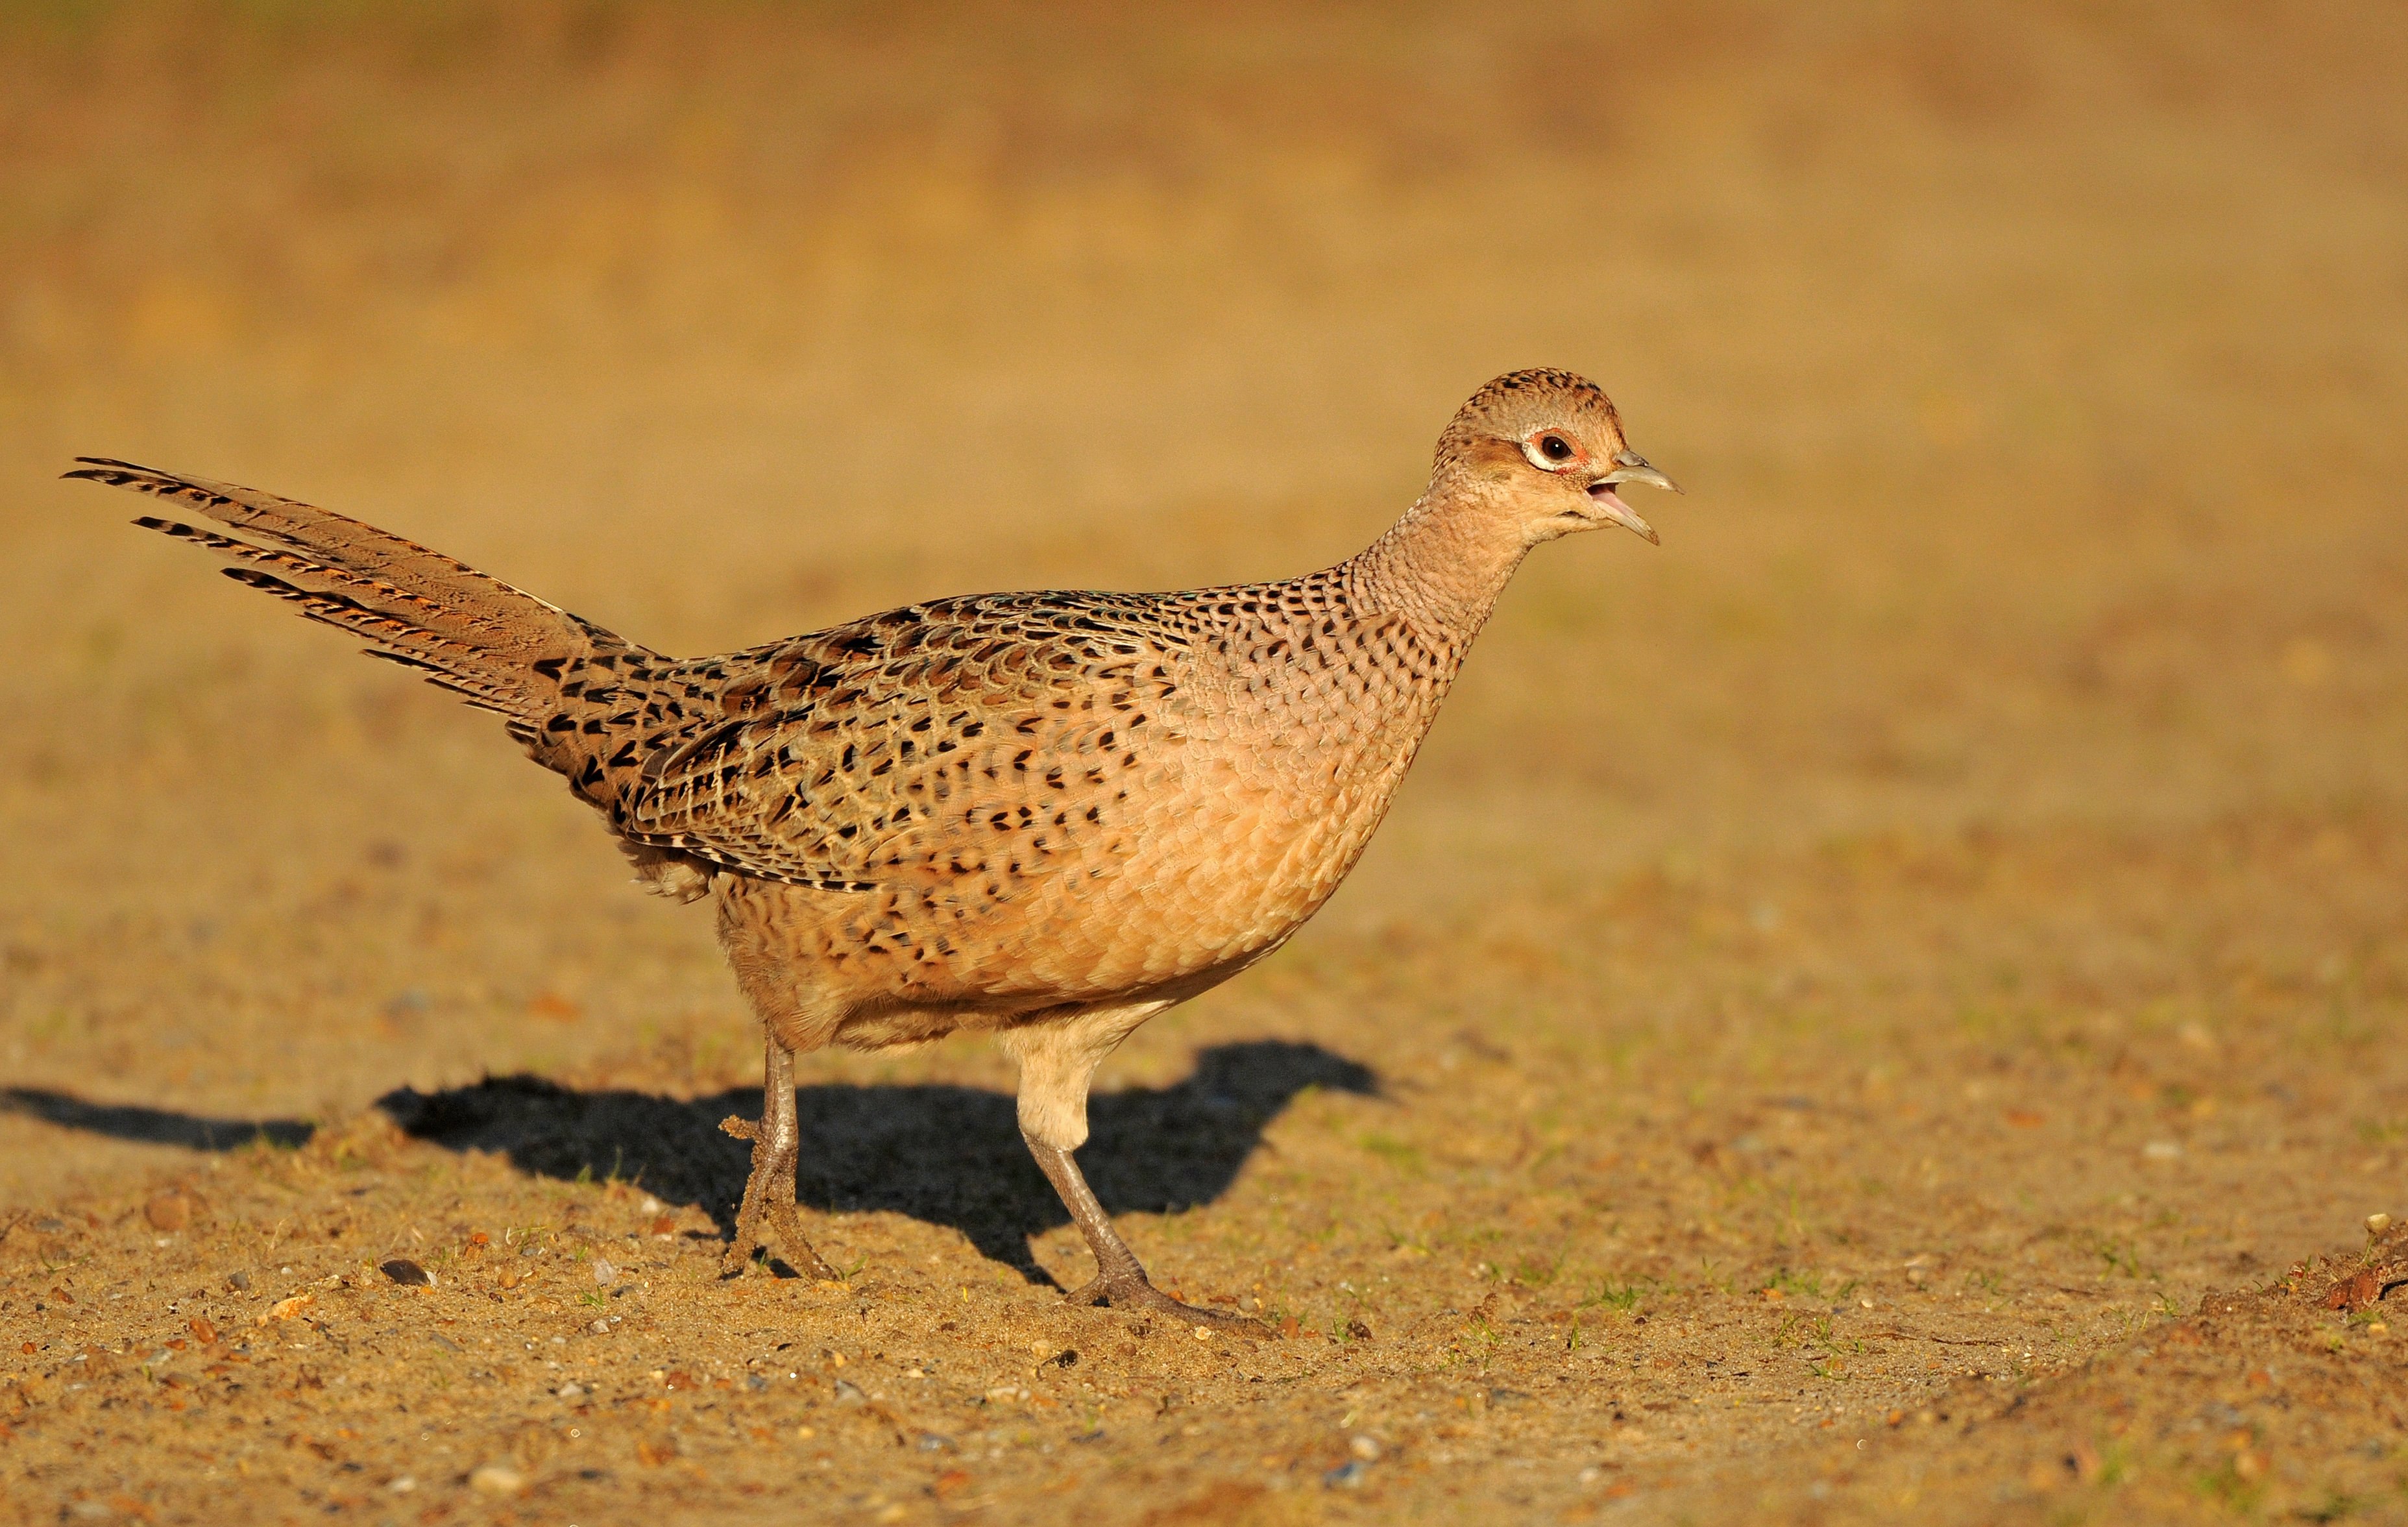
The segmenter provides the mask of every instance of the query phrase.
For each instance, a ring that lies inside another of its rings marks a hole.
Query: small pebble
[[[315,1293],[306,1291],[277,1302],[254,1319],[255,1326],[265,1327],[271,1320],[283,1321],[298,1318],[305,1310],[316,1303]]]
[[[504,1465],[489,1464],[478,1468],[470,1474],[468,1482],[471,1489],[480,1492],[497,1495],[515,1495],[526,1486],[525,1477],[516,1470]]]
[[[570,1401],[574,1401],[582,1398],[587,1392],[583,1387],[574,1381],[570,1381],[561,1386],[556,1392],[557,1397]]]
[[[2388,1227],[2392,1217],[2386,1212],[2376,1212],[2366,1217],[2364,1224],[2369,1235],[2381,1236]]]
[[[1376,1461],[1383,1452],[1382,1445],[1373,1437],[1368,1434],[1357,1434],[1352,1438],[1349,1445],[1350,1450],[1354,1457],[1367,1462]]]
[[[608,1334],[609,1327],[607,1318],[598,1318],[594,1321],[589,1329],[595,1334]]]
[[[836,1382],[834,1392],[837,1403],[849,1405],[867,1405],[867,1396],[864,1390],[849,1380],[839,1379]]]
[[[934,1433],[923,1433],[918,1439],[918,1449],[924,1451],[939,1451],[953,1448],[954,1444],[953,1438]]]
[[[608,1286],[617,1278],[618,1271],[612,1263],[606,1259],[596,1259],[592,1265],[593,1278],[597,1285]]]
[[[154,1229],[170,1232],[181,1231],[189,1225],[192,1217],[193,1202],[189,1196],[179,1191],[172,1191],[152,1197],[145,1205],[145,1217]]]
[[[385,1488],[394,1493],[407,1493],[416,1489],[418,1483],[413,1477],[405,1475],[395,1477],[387,1482]]]
[[[648,1195],[642,1202],[640,1207],[641,1212],[648,1215],[658,1215],[665,1206],[655,1198]]]
[[[236,1271],[228,1275],[226,1282],[231,1289],[239,1291],[247,1291],[251,1286],[251,1280],[247,1272]]]
[[[395,1258],[380,1263],[380,1270],[395,1284],[407,1287],[433,1288],[436,1284],[432,1275],[421,1265],[409,1260]]]

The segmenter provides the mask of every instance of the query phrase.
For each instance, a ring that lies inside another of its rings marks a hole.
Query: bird
[[[366,641],[365,650],[500,716],[510,738],[598,814],[647,889],[677,901],[712,900],[718,940],[765,1038],[763,1116],[721,1126],[752,1148],[724,1271],[738,1276],[778,1248],[800,1274],[836,1280],[797,1214],[796,1057],[831,1045],[873,1051],[967,1034],[989,1034],[1017,1065],[1017,1120],[1027,1147],[1082,1232],[1096,1269],[1067,1300],[1218,1326],[1262,1328],[1161,1292],[1105,1212],[1076,1162],[1097,1064],[1146,1020],[1243,972],[1294,936],[1349,873],[1386,813],[1470,647],[1525,555],[1541,543],[1607,525],[1659,539],[1617,491],[1627,483],[1681,491],[1626,441],[1616,407],[1595,382],[1570,371],[1537,367],[1497,376],[1464,402],[1440,436],[1426,491],[1368,548],[1334,565],[1282,581],[1162,592],[1036,591],[932,598],[734,653],[681,659],[653,651],[431,550],[345,515],[242,487],[92,456],[64,474],[152,495],[173,510],[133,522],[217,555],[227,576]]]

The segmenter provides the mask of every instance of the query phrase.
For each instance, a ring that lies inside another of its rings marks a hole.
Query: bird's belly
[[[1064,857],[1021,876],[970,875],[863,893],[830,892],[748,880],[727,889],[730,956],[783,969],[804,1004],[833,1025],[818,1041],[886,1045],[999,1025],[1037,1008],[1190,996],[1241,970],[1283,944],[1319,908],[1351,868],[1385,807],[1387,792],[1253,790],[1234,777],[1160,796],[1125,824],[1111,853]]]
[[[1092,981],[1115,994],[1231,974],[1282,944],[1317,911],[1351,870],[1386,806],[1389,790],[1252,788],[1233,775],[1189,790],[1147,814],[1118,861],[1039,882],[1019,929],[1015,967],[1035,973],[1049,990]]]

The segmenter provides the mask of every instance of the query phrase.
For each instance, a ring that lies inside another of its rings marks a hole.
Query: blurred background
[[[2273,843],[2171,854],[2177,888],[2236,885],[2248,925],[2398,836],[2408,782],[2408,11],[2358,4],[1742,4],[1011,7],[258,2],[10,4],[0,20],[0,678],[10,730],[0,786],[0,1069],[22,1084],[236,1116],[313,1116],[516,1065],[703,1088],[746,1075],[758,1057],[701,915],[637,897],[600,832],[494,726],[220,579],[188,551],[125,527],[135,500],[51,480],[75,454],[113,454],[300,496],[400,530],[666,652],[724,650],[924,595],[1024,585],[1157,587],[1289,575],[1356,550],[1418,493],[1439,427],[1484,378],[1532,364],[1592,374],[1689,497],[1648,503],[1664,545],[1601,534],[1540,553],[1510,593],[1362,874],[1273,971],[1175,1021],[1297,1032],[1321,961],[1400,961],[1518,906],[1597,915],[1707,877],[1760,935],[1812,913],[1752,889],[1749,865],[1868,843],[2052,843],[2049,872],[1983,915],[2044,918],[2139,842]],[[2388,913],[2373,903],[2338,956],[2307,926],[2268,968],[2365,970]],[[16,1185],[107,1165],[93,1155],[15,1160]],[[1507,947],[1483,969],[1510,983],[1555,957]],[[1557,991],[1571,1020],[1600,1000],[1585,976]],[[1136,1044],[1132,1075],[1186,1064]]]

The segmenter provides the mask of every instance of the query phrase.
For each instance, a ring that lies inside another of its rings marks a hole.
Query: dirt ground
[[[0,1517],[33,1521],[1303,1523],[2408,1521],[2408,1242],[2366,1217],[2408,1214],[2408,16],[2386,7],[1685,5],[990,9],[578,4],[322,7],[23,4],[0,19]],[[806,1214],[846,1282],[715,1275],[744,1161],[717,1121],[757,1107],[758,1048],[702,913],[642,897],[587,815],[479,717],[125,526],[133,499],[52,479],[74,454],[110,454],[290,492],[401,529],[665,651],[720,651],[924,595],[1027,585],[1168,586],[1289,573],[1350,553],[1413,497],[1440,425],[1480,380],[1532,363],[1591,372],[1689,497],[1649,504],[1665,544],[1598,535],[1540,552],[1513,586],[1364,867],[1318,921],[1264,967],[1144,1029],[1105,1069],[1085,1162],[1135,1247],[1182,1295],[1255,1312],[1284,1339],[1254,1343],[1058,1303],[1087,1258],[1014,1134],[1004,1063],[970,1044],[805,1063]]]

